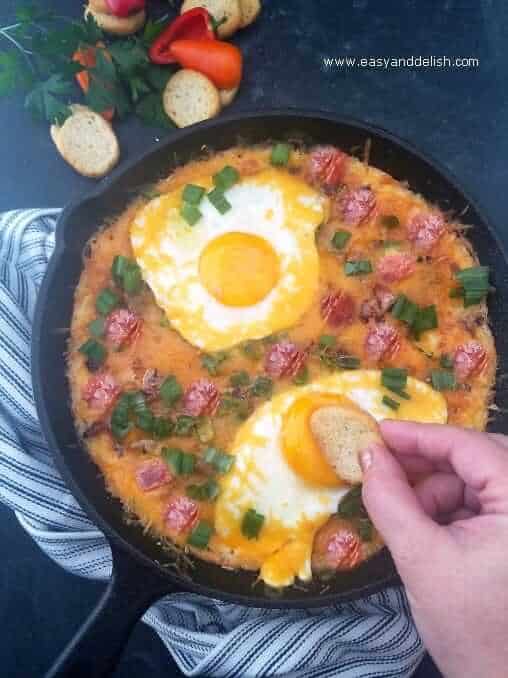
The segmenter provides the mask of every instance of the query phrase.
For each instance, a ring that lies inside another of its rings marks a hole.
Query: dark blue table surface
[[[350,0],[339,3],[335,0],[264,0],[265,10],[255,26],[234,37],[245,53],[245,76],[240,93],[230,112],[275,107],[307,107],[355,117],[389,129],[440,160],[457,176],[464,189],[481,202],[508,247],[508,229],[505,225],[505,196],[508,173],[508,80],[506,36],[508,5],[494,0],[446,0],[425,2],[392,0]],[[0,657],[1,674],[11,678],[39,676],[93,606],[104,586],[99,583],[81,580],[64,573],[38,550],[8,511],[0,507],[0,539],[3,546],[0,561],[0,617],[3,623]],[[73,173],[58,157],[44,125],[33,123],[18,99],[0,103],[0,210],[18,207],[59,206],[89,190],[95,184]],[[117,678],[138,675],[162,676],[175,675],[163,645],[151,631],[139,623],[116,674]],[[391,57],[426,56],[473,57],[479,60],[478,67],[439,69],[409,68],[343,69],[323,67],[323,57]],[[123,160],[131,159],[169,133],[147,128],[133,119],[117,124]],[[47,0],[40,3],[69,15],[78,16],[82,2]],[[0,19],[3,26],[11,21],[16,0],[1,0]],[[417,674],[421,678],[437,675],[428,659]],[[153,2],[157,12],[169,5]]]

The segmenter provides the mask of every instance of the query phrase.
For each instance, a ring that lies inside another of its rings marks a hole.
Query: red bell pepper
[[[132,14],[145,9],[146,0],[105,0],[111,14],[118,17],[125,18]]]
[[[149,50],[149,55],[152,62],[159,64],[164,64],[175,63],[176,59],[171,53],[170,49],[171,45],[174,41],[183,39],[202,40],[215,40],[215,35],[209,13],[206,9],[198,7],[183,13],[167,26],[162,32],[154,41]]]

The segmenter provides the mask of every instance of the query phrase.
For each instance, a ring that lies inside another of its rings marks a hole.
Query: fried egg
[[[198,207],[202,215],[194,226],[189,226],[180,214],[183,187],[153,200],[139,211],[131,225],[131,244],[145,280],[153,291],[157,304],[164,310],[173,327],[191,344],[208,351],[224,350],[247,339],[258,339],[294,325],[311,305],[318,289],[319,261],[315,241],[315,230],[325,219],[327,201],[304,182],[282,169],[273,168],[243,179],[224,193],[232,208],[222,215],[205,196]],[[193,178],[192,183],[210,189],[213,185],[210,175]]]
[[[445,397],[422,381],[408,377],[406,390],[411,399],[401,401],[399,410],[393,411],[383,404],[383,396],[389,393],[381,385],[381,373],[376,370],[359,370],[334,374],[317,380],[306,386],[285,391],[257,409],[238,431],[231,449],[235,462],[230,472],[221,479],[221,491],[215,507],[215,528],[223,546],[232,550],[247,567],[260,570],[260,578],[270,586],[278,588],[292,584],[296,577],[305,582],[311,579],[311,553],[315,533],[337,509],[338,502],[350,487],[335,472],[326,460],[313,436],[309,421],[312,414],[321,407],[338,404],[343,407],[348,403],[354,409],[360,408],[378,421],[387,418],[433,423],[447,423],[447,407]],[[257,539],[248,539],[242,532],[243,517],[250,508],[264,516],[264,522]]]

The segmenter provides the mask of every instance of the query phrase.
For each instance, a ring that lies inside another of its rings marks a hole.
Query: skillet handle
[[[117,547],[112,547],[113,564],[112,575],[105,592],[86,620],[46,674],[44,678],[104,678],[111,675],[117,664],[134,626],[154,601],[167,594],[172,593],[175,589],[170,586],[167,579],[150,567],[133,561],[132,557]]]

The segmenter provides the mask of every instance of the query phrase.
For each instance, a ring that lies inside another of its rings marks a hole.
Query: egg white
[[[319,261],[314,239],[315,228],[324,220],[326,200],[301,180],[280,170],[272,169],[242,180],[225,193],[232,209],[222,215],[205,197],[199,205],[202,217],[192,228],[180,217],[181,190],[172,192],[151,201],[136,215],[131,226],[131,243],[144,278],[152,290],[159,306],[165,310],[173,327],[194,346],[211,351],[222,350],[247,339],[261,338],[296,323],[312,302],[318,285]],[[233,232],[249,234],[266,239],[278,256],[280,273],[278,282],[262,300],[250,306],[234,307],[225,305],[212,296],[200,280],[199,268],[200,256],[209,243],[222,235]],[[208,189],[212,183],[210,177],[199,177],[194,182]]]
[[[293,403],[301,397],[310,397],[314,394],[344,395],[378,421],[388,418],[434,423],[447,423],[447,407],[444,397],[422,381],[408,377],[406,389],[412,399],[403,401],[398,411],[390,410],[382,401],[384,395],[389,393],[381,386],[381,372],[376,370],[359,370],[334,374],[317,380],[306,386],[285,391],[257,409],[238,431],[231,452],[235,457],[235,463],[230,473],[221,479],[221,491],[215,507],[215,527],[218,535],[229,548],[236,550],[240,557],[252,566],[260,568],[260,576],[268,585],[276,587],[287,586],[297,577],[305,581],[311,578],[311,550],[314,534],[335,511],[340,500],[349,488],[322,488],[310,485],[288,465],[282,449],[282,435],[285,415]],[[250,507],[265,516],[265,523],[257,541],[246,540],[239,534],[242,518]],[[291,551],[298,541],[302,547],[297,555]],[[291,563],[287,562],[291,555],[295,560]]]

